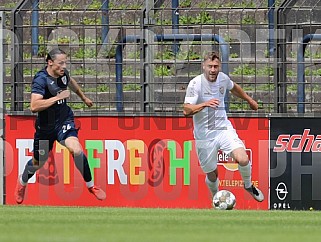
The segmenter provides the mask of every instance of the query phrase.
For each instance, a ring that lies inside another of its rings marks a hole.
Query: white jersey
[[[187,89],[184,103],[194,104],[199,104],[207,101],[211,99],[215,98],[219,99],[219,106],[215,109],[208,107],[206,107],[201,111],[193,115],[194,131],[194,138],[197,140],[210,140],[215,138],[222,130],[233,129],[233,127],[227,117],[225,109],[224,99],[226,92],[232,89],[234,85],[233,81],[225,74],[220,71],[215,82],[211,82],[207,80],[203,74],[197,76],[189,82]]]

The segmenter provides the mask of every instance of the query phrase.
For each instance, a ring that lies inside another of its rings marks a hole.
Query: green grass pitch
[[[191,241],[235,241],[239,242],[262,241],[292,241],[307,241],[320,241],[321,235],[321,211],[248,211],[242,210],[220,211],[212,209],[161,209],[86,207],[49,207],[27,206],[0,206],[0,241],[5,242],[30,242],[56,242],[109,241],[113,242],[122,241],[135,241],[139,242],[148,241],[184,242]]]

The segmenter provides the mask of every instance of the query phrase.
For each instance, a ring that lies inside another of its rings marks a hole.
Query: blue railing
[[[305,35],[301,43],[299,44],[297,56],[297,112],[300,113],[304,113],[305,111],[305,64],[304,55],[306,47],[309,42],[313,40],[321,40],[321,34],[307,34],[309,35]]]
[[[179,34],[179,0],[172,0],[172,34]],[[179,51],[179,44],[174,42],[172,49],[173,53],[177,54]]]
[[[32,2],[32,40],[32,55],[35,56],[38,54],[39,46],[38,40],[39,32],[39,0],[34,0],[36,1]]]
[[[228,75],[229,73],[228,60],[229,62],[229,47],[228,45],[221,36],[214,34],[166,34],[162,35],[155,35],[154,39],[156,42],[175,41],[179,42],[180,41],[215,41],[219,43],[221,53],[222,71],[223,72]],[[123,62],[123,49],[126,43],[133,42],[139,42],[142,36],[138,35],[129,35],[124,37],[118,45],[116,49],[116,58],[115,56],[116,64],[116,101],[117,103],[116,105],[118,113],[123,111],[123,78],[122,74]],[[228,94],[225,97],[225,102],[228,103]],[[226,104],[226,106],[228,112],[228,106]]]
[[[274,18],[275,4],[275,0],[268,0],[268,19],[269,37],[269,54],[272,55],[274,54]]]

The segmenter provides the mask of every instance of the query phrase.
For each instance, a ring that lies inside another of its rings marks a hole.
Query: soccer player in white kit
[[[202,66],[203,70],[203,74],[197,76],[190,81],[187,89],[183,109],[185,117],[193,116],[194,134],[196,148],[201,168],[206,173],[206,177],[205,181],[213,197],[218,190],[219,183],[217,165],[217,153],[219,149],[225,153],[230,155],[238,164],[238,169],[244,182],[244,188],[252,195],[254,199],[261,203],[264,199],[264,195],[257,187],[253,186],[251,179],[251,172],[252,174],[251,164],[245,150],[244,144],[239,138],[231,123],[228,119],[225,109],[224,98],[227,91],[231,91],[232,94],[248,102],[250,109],[257,110],[258,106],[257,102],[247,95],[241,87],[235,83],[225,74],[220,71],[221,63],[217,52],[206,53]]]

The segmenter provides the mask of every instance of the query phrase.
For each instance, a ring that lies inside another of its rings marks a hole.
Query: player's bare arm
[[[33,93],[31,94],[30,109],[33,113],[39,112],[44,110],[55,104],[57,101],[69,98],[70,94],[70,91],[68,90],[64,90],[55,96],[48,99],[43,99],[43,96],[40,94]]]
[[[206,102],[198,104],[191,104],[185,103],[183,106],[183,115],[187,117],[192,116],[197,113],[201,111],[206,107],[217,108],[217,107],[219,104],[219,100],[215,98],[212,99]]]
[[[92,100],[85,96],[80,87],[76,81],[76,80],[70,77],[70,82],[68,83],[68,87],[81,98],[81,99],[88,107],[92,107],[93,105],[93,104]]]
[[[258,105],[257,102],[248,95],[246,93],[237,83],[234,83],[234,85],[232,89],[231,88],[231,93],[235,96],[240,98],[248,102],[249,105],[252,110],[256,110],[258,109]]]

